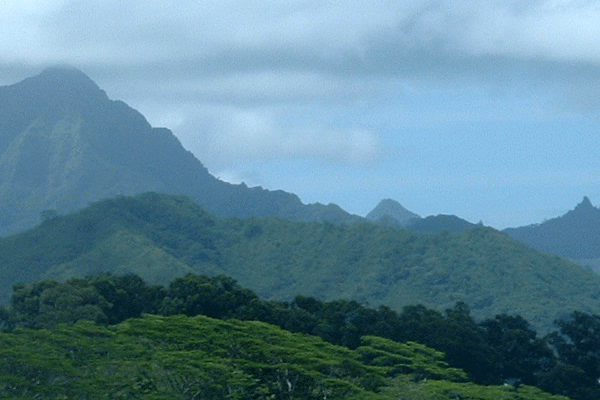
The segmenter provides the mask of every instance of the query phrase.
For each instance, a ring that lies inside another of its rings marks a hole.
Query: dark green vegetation
[[[302,223],[272,218],[222,219],[213,217],[187,198],[153,194],[146,194],[130,198],[122,197],[97,203],[75,214],[48,219],[38,227],[22,234],[0,239],[0,268],[5,305],[8,301],[12,284],[20,281],[30,283],[47,278],[62,280],[108,272],[115,274],[135,273],[151,284],[164,284],[189,272],[230,276],[266,299],[291,300],[297,295],[312,296],[320,300],[349,299],[376,306],[384,304],[395,310],[417,303],[439,310],[450,308],[459,300],[468,304],[477,320],[498,314],[520,314],[542,333],[551,329],[553,321],[577,310],[595,314],[600,312],[600,277],[574,264],[532,250],[493,229],[477,226],[460,233],[425,234],[367,223],[338,226],[330,223]]]
[[[15,287],[12,310],[1,313],[6,333],[0,334],[0,398],[120,398],[169,399],[173,398],[298,399],[346,398],[375,399],[559,399],[530,386],[534,384],[554,392],[571,395],[575,399],[598,398],[599,390],[595,378],[600,371],[598,338],[600,317],[576,312],[569,321],[559,321],[560,330],[546,340],[539,339],[523,318],[503,315],[476,324],[465,305],[460,303],[443,314],[418,306],[406,307],[401,314],[384,307],[370,309],[353,302],[339,300],[324,303],[312,298],[298,297],[291,303],[262,300],[230,278],[190,275],[175,280],[168,287],[148,286],[137,276],[102,276],[63,282],[44,281]],[[548,346],[553,346],[558,352],[556,358]]]
[[[0,91],[0,234],[20,231],[43,220],[38,228],[0,240],[1,298],[7,305],[13,283],[12,309],[0,309],[2,328],[0,398],[301,398],[551,398],[529,386],[484,388],[466,381],[466,377],[479,384],[499,384],[511,378],[579,399],[597,398],[598,363],[596,344],[599,278],[570,263],[529,250],[496,230],[475,226],[458,233],[425,234],[362,222],[333,205],[304,206],[295,195],[218,182],[166,129],[151,128],[144,117],[121,102],[112,101],[86,76],[75,70],[53,69]],[[549,332],[558,317],[560,330],[541,340],[532,327]],[[187,195],[178,197],[154,194],[123,197],[149,190]],[[94,201],[113,196],[74,214],[62,216]],[[434,232],[449,222],[433,220]],[[197,203],[221,217],[208,214]]]
[[[186,195],[216,214],[224,216],[275,215],[297,220],[326,220],[337,222],[357,219],[334,205],[305,205],[293,194],[225,183],[213,177],[193,155],[184,149],[176,138],[168,129],[151,127],[143,116],[120,101],[111,101],[99,87],[79,70],[55,68],[46,70],[39,75],[10,86],[0,87],[0,211],[0,236],[18,232],[34,226],[40,222],[40,214],[46,210],[55,210],[62,215],[85,207],[91,202],[119,195],[129,195],[152,191]]]

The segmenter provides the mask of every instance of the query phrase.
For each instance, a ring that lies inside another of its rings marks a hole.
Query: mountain
[[[121,101],[112,101],[92,80],[79,70],[67,68],[50,68],[35,76],[13,85],[0,87],[0,211],[0,236],[22,231],[39,223],[41,214],[66,214],[82,208],[95,201],[120,195],[132,195],[150,191],[187,195],[211,212],[221,216],[273,215],[298,220],[326,220],[338,223],[361,219],[347,213],[335,205],[304,205],[295,194],[248,187],[244,184],[234,185],[216,179],[190,152],[185,150],[169,129],[151,127],[142,115]]]
[[[367,214],[366,219],[371,221],[394,226],[405,226],[416,220],[421,218],[420,216],[406,209],[399,203],[391,199],[384,199],[370,212]]]
[[[600,209],[593,206],[588,197],[584,197],[582,201],[574,209],[559,217],[548,220],[542,223],[522,227],[505,229],[505,233],[513,238],[541,251],[576,260],[591,259],[600,259]]]
[[[482,319],[505,313],[522,315],[540,332],[548,332],[554,321],[576,310],[599,314],[600,277],[576,264],[534,250],[491,228],[476,226],[457,233],[426,234],[367,222],[337,225],[327,222],[302,223],[273,217],[218,218],[208,213],[188,198],[149,193],[133,197],[120,197],[96,203],[74,214],[50,218],[38,227],[20,234],[0,239],[1,301],[6,304],[13,284],[20,282],[30,283],[44,279],[64,280],[107,272],[115,274],[134,273],[150,283],[166,283],[189,272],[230,276],[265,299],[291,300],[298,295],[312,296],[320,300],[348,299],[375,306],[386,305],[397,311],[407,305],[420,304],[439,310],[451,309],[459,300],[470,305],[474,317]]]

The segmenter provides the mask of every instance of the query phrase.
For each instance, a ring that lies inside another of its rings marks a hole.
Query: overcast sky
[[[271,0],[135,1],[3,0],[0,4],[0,85],[10,84],[40,72],[44,67],[64,63],[81,69],[114,99],[121,99],[144,114],[152,125],[168,127],[217,178],[296,193],[306,203],[335,203],[350,212],[364,216],[383,198],[392,198],[419,215],[452,214],[498,228],[534,223],[566,213],[587,195],[595,206],[600,200],[600,1],[487,0],[435,1],[331,1]]]

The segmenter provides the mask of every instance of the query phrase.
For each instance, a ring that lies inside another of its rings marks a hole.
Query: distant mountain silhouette
[[[403,227],[421,218],[420,216],[408,210],[395,200],[389,199],[383,199],[366,217],[366,219],[372,221],[381,223],[385,225],[399,226]]]
[[[424,218],[408,210],[395,200],[389,199],[383,199],[366,217],[366,219],[383,225],[401,227],[414,231],[427,233],[454,232],[461,232],[470,227],[476,225],[465,220],[453,215],[437,215]]]
[[[69,68],[50,68],[35,76],[13,85],[0,87],[0,236],[22,231],[39,223],[41,213],[49,209],[61,215],[80,209],[95,201],[119,195],[130,195],[151,191],[187,195],[209,211],[220,216],[255,216],[273,215],[302,221],[319,220],[342,222],[360,219],[333,205],[304,205],[295,194],[226,183],[212,176],[199,160],[183,148],[172,132],[164,128],[153,128],[140,113],[120,101],[111,101],[105,92],[81,71]]]
[[[576,260],[600,258],[600,209],[593,206],[588,197],[584,197],[581,203],[572,210],[561,216],[538,224],[514,228],[505,229],[504,232],[513,238],[522,242],[536,249],[549,253]]]

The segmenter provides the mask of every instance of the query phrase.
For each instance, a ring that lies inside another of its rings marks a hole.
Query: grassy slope
[[[424,234],[366,223],[339,226],[328,223],[297,223],[274,218],[216,219],[185,198],[150,195],[101,202],[79,213],[52,220],[29,232],[0,240],[0,270],[5,278],[2,283],[6,302],[13,282],[20,281],[33,282],[45,277],[60,279],[97,273],[104,269],[114,273],[135,272],[151,283],[165,283],[189,271],[229,275],[264,298],[290,299],[299,294],[314,296],[322,300],[345,298],[358,300],[372,305],[385,304],[397,310],[406,305],[420,303],[436,309],[450,308],[459,300],[470,304],[474,317],[485,318],[500,313],[521,314],[538,330],[546,331],[555,319],[575,310],[599,314],[600,277],[575,264],[530,249],[499,232],[488,228],[476,227],[461,233]]]

